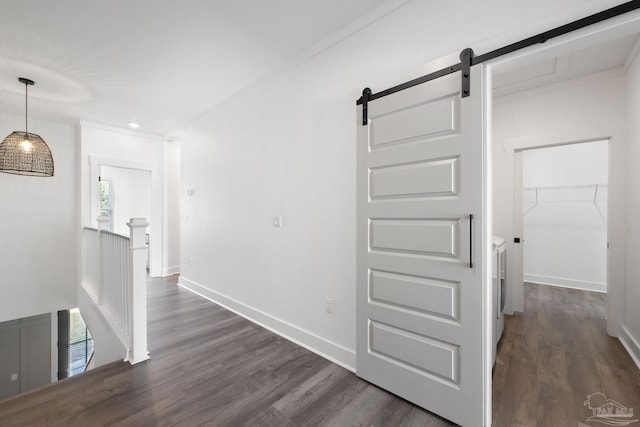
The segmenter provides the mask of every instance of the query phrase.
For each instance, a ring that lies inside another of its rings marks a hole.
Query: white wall
[[[164,224],[163,265],[162,275],[166,276],[178,273],[180,272],[180,201],[181,197],[180,172],[180,144],[169,142],[164,142]]]
[[[0,173],[0,322],[74,307],[76,302],[77,271],[76,266],[78,252],[77,243],[76,164],[76,133],[73,127],[34,119],[30,119],[30,131],[41,135],[52,151],[55,169],[54,176],[46,178],[23,176]],[[24,117],[0,114],[0,138],[24,127]]]
[[[523,152],[523,179],[524,195],[524,281],[606,292],[607,264],[607,223],[606,216],[608,169],[608,140],[528,150]],[[556,187],[590,185],[585,188],[558,188]]]
[[[566,186],[590,184],[607,184],[608,178],[608,140],[600,140],[581,143],[527,150],[523,152],[524,167],[523,172],[523,187],[550,186]]]
[[[150,230],[151,240],[150,244],[151,276],[161,276],[162,272],[164,232],[163,221],[163,170],[164,156],[162,139],[158,136],[111,127],[88,122],[80,122],[80,140],[81,148],[80,157],[81,183],[81,220],[82,226],[97,227],[96,219],[99,214],[99,197],[98,177],[101,165],[105,165],[151,170],[151,185]]]
[[[182,173],[183,203],[181,241],[181,283],[192,288],[352,368],[355,364],[355,178],[356,100],[366,85],[377,91],[457,61],[458,52],[471,45],[478,54],[612,6],[616,1],[546,0],[514,4],[505,0],[480,2],[410,2],[392,1],[324,42],[272,76],[265,78],[189,125],[182,134]],[[335,312],[331,315],[323,313],[323,298],[334,298]],[[273,215],[283,215],[284,228],[274,228],[271,223]],[[448,61],[427,64],[447,54]],[[186,195],[185,189],[194,189],[193,196]]]
[[[494,99],[493,143],[494,151],[494,234],[503,236],[507,242],[507,251],[514,251],[514,223],[513,213],[514,199],[514,150],[566,142],[581,141],[610,137],[608,205],[609,230],[608,307],[622,307],[624,298],[625,244],[624,221],[626,209],[626,165],[627,137],[624,76],[618,72],[601,74],[556,85]],[[523,310],[523,299],[522,286],[519,290],[513,288],[516,279],[511,268],[508,276],[509,294],[506,309],[507,313]],[[610,309],[608,315],[608,333],[617,337],[622,316],[621,310]]]
[[[635,358],[636,364],[640,365],[640,311],[637,306],[640,301],[640,263],[638,259],[640,251],[640,123],[638,119],[640,115],[640,57],[636,56],[635,60],[626,75],[627,95],[627,105],[628,133],[629,143],[627,161],[627,205],[626,218],[622,221],[626,228],[626,287],[625,310],[621,334],[621,339]]]
[[[131,218],[150,218],[150,172],[142,170],[107,166],[100,166],[100,175],[102,180],[108,180],[112,182],[112,200],[114,228],[114,232],[129,236],[130,230],[127,224]]]

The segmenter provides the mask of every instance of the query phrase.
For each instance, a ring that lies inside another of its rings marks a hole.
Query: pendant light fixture
[[[46,177],[54,176],[54,165],[51,151],[43,139],[38,135],[28,132],[28,86],[34,85],[34,81],[22,77],[17,80],[25,85],[25,131],[14,131],[0,143],[0,172],[22,175]]]

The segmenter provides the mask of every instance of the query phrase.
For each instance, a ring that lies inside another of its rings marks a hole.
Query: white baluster
[[[96,220],[98,224],[98,246],[97,250],[98,260],[98,280],[96,284],[97,285],[98,303],[100,305],[105,303],[106,294],[105,293],[108,285],[105,282],[104,257],[105,259],[103,235],[102,231],[107,230],[110,219],[108,216],[98,216]]]
[[[146,267],[148,247],[146,243],[146,228],[148,224],[145,218],[132,218],[128,224],[130,228],[130,237],[118,235],[106,230],[109,217],[99,217],[97,221],[99,226],[98,231],[87,229],[83,235],[83,264],[82,281],[91,286],[93,293],[97,295],[97,304],[128,350],[127,360],[132,364],[148,359],[146,312]]]

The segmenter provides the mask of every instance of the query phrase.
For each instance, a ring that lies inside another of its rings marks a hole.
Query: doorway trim
[[[510,146],[506,155],[507,158],[513,160],[511,165],[514,173],[513,222],[513,236],[518,237],[522,239],[524,227],[523,222],[524,217],[523,208],[523,162],[522,155],[525,151],[548,148],[581,144],[585,143],[606,141],[609,151],[612,138],[611,136],[592,138],[572,141],[563,141],[552,143],[543,142],[538,139],[531,141],[531,145]],[[523,311],[524,303],[524,250],[523,243],[513,245],[516,249],[511,256],[511,268],[514,272],[510,275],[511,283],[510,290],[513,296],[510,314],[514,311]],[[607,279],[609,275],[609,254],[607,250],[606,263]],[[608,231],[613,225],[608,215],[606,225]],[[608,169],[608,175],[610,180],[610,172]],[[608,290],[608,278],[606,284]]]
[[[89,156],[90,170],[90,196],[89,223],[97,227],[97,221],[96,219],[99,214],[99,188],[96,184],[99,180],[101,166],[113,167],[146,171],[150,173],[150,218],[148,218],[150,234],[155,237],[149,241],[149,273],[151,277],[160,277],[162,274],[162,267],[163,259],[162,255],[163,245],[163,220],[162,203],[155,203],[154,200],[161,200],[163,196],[157,164],[152,162],[141,162],[107,157],[95,156]]]
[[[497,73],[516,69],[563,54],[574,52],[595,45],[640,32],[640,11],[636,10],[592,25],[561,36],[546,43],[532,46],[495,59],[487,63],[487,74],[492,75]],[[624,278],[612,278],[612,268],[608,268],[607,333],[611,336],[617,337],[620,333],[621,319],[624,307]],[[608,266],[613,265],[612,259],[624,255],[624,242],[618,242],[616,236],[624,236],[624,230],[619,230],[625,224],[616,222],[611,214],[610,226],[607,231],[608,237],[611,247],[608,253]],[[534,136],[524,136],[506,140],[504,148],[507,152],[508,167],[513,175],[514,152],[516,148],[535,147]],[[507,302],[506,312],[522,311],[524,298],[522,294],[516,295],[512,295]],[[503,236],[513,249],[514,228],[512,222],[511,235]],[[612,207],[615,198],[610,195],[608,203],[608,212],[613,213]],[[612,171],[615,165],[610,166],[610,186],[614,185]],[[491,111],[486,111],[487,120],[491,122],[492,118]],[[510,268],[511,273],[508,277],[513,280],[514,269]],[[613,246],[621,248],[622,253],[613,250]],[[599,139],[613,139],[609,136]]]

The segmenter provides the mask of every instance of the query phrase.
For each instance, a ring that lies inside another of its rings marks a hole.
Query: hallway
[[[227,310],[176,286],[177,276],[166,279],[154,279],[148,283],[148,320],[150,360],[133,366],[123,362],[115,362],[78,376],[0,402],[0,425],[4,427],[15,426],[201,426],[401,426],[445,426],[449,423],[356,377],[353,373],[244,319]]]
[[[0,426],[150,425],[272,426],[446,426],[450,423],[359,379],[352,373],[212,303],[176,286],[177,277],[153,280],[148,284],[149,336],[151,360],[133,366],[117,361],[76,377],[0,402]],[[640,372],[619,342],[605,334],[605,298],[604,294],[526,284],[526,313],[507,317],[505,334],[499,348],[494,375],[494,426],[504,427],[521,426],[559,427],[603,424],[586,421],[592,412],[583,404],[587,395],[598,391],[625,406],[640,408]]]

